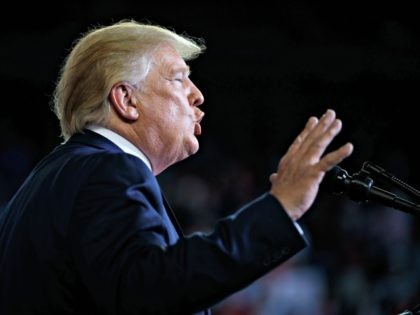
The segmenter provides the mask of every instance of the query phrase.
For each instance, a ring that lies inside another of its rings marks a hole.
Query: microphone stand
[[[350,176],[347,171],[338,166],[336,166],[326,173],[324,180],[321,184],[320,189],[327,192],[340,195],[344,194],[354,201],[359,202],[366,202],[370,200],[375,201],[380,204],[386,205],[413,215],[420,216],[420,191],[407,184],[382,168],[370,162],[366,161],[359,172]],[[374,186],[374,179],[398,189],[404,193],[404,197],[395,194],[382,188]],[[407,310],[397,315],[420,315],[420,303],[411,310]],[[405,196],[409,196],[411,200],[405,199]]]
[[[341,193],[345,192],[351,199],[357,202],[365,202],[369,200],[375,201],[385,205],[413,215],[420,216],[420,204],[416,203],[420,201],[420,191],[407,184],[382,168],[370,162],[366,161],[363,165],[361,171],[350,176],[348,174],[344,169],[339,168],[335,169],[335,176],[340,179],[339,187],[335,188],[336,192]],[[374,178],[395,187],[416,199],[415,202],[410,201],[391,192],[373,185],[374,183]]]

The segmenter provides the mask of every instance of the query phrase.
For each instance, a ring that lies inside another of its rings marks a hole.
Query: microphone
[[[347,171],[336,165],[334,168],[327,172],[320,186],[320,190],[337,195],[346,195],[352,200],[358,202],[364,202],[371,201],[409,213],[419,215],[420,205],[400,197],[388,191],[373,185],[375,180],[368,176],[369,173],[362,171],[351,176],[349,175]]]

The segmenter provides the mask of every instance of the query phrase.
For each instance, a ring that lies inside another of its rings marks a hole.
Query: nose
[[[199,90],[195,84],[191,81],[191,90],[189,99],[191,106],[200,106],[204,101],[204,97],[200,90]]]

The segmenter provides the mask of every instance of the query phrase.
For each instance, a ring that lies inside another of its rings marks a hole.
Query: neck
[[[173,156],[172,154],[168,154],[164,152],[165,145],[161,140],[160,142],[159,136],[154,134],[153,131],[142,130],[138,130],[134,128],[134,124],[124,123],[119,122],[117,123],[113,123],[110,121],[104,126],[113,131],[126,139],[136,146],[147,157],[151,164],[153,173],[155,176],[159,174],[168,167],[177,161],[171,161],[167,158]],[[148,137],[144,137],[145,134]]]

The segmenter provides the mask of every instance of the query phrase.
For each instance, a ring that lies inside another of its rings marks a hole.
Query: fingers
[[[291,218],[296,219],[308,210],[314,201],[319,189],[319,185],[325,173],[351,154],[353,150],[353,146],[350,142],[336,150],[324,155],[326,149],[342,128],[341,120],[336,118],[336,113],[332,110],[327,110],[319,120],[314,117],[310,118],[305,127],[289,148],[287,152],[280,161],[276,172],[269,177],[272,184],[270,193],[278,199]]]
[[[336,150],[325,155],[318,163],[321,171],[326,172],[333,168],[336,165],[349,156],[350,156],[353,151],[353,146],[351,143],[347,143]]]
[[[318,119],[315,117],[310,117],[307,123],[301,133],[296,137],[294,141],[291,145],[288,150],[288,152],[292,153],[298,150],[302,143],[307,137],[308,135],[311,131],[318,123]]]
[[[328,109],[320,119],[313,117],[310,118],[302,132],[297,137],[289,148],[287,152],[279,162],[279,169],[280,169],[291,160],[298,160],[304,163],[313,164],[318,163],[319,160],[327,147],[338,133],[340,132],[342,125],[341,121],[336,118],[335,111]]]
[[[308,158],[309,162],[316,163],[320,158],[328,146],[339,132],[341,131],[342,127],[342,123],[340,119],[335,119],[327,129],[321,134],[317,137],[312,140],[309,144],[306,153],[305,151],[305,156]]]
[[[341,130],[341,120],[336,119],[336,115],[334,111],[329,108],[320,119],[319,122],[308,136],[305,142],[302,146],[302,151],[306,152],[315,145],[317,147],[322,150],[322,144],[327,143],[329,138],[330,142],[334,136]],[[319,137],[324,137],[323,141],[321,142]]]

